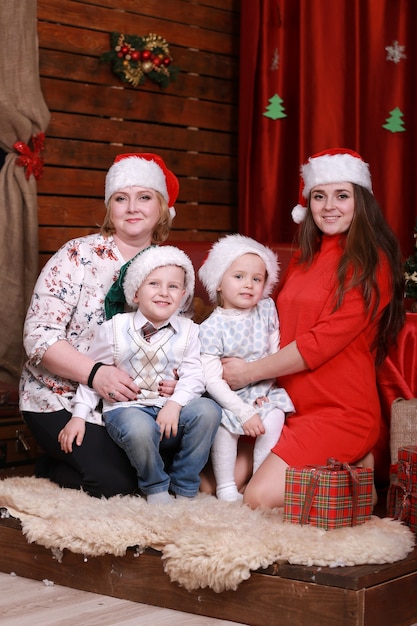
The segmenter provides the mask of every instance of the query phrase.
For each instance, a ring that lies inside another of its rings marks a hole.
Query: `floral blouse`
[[[46,350],[57,341],[65,340],[82,353],[87,353],[97,329],[104,321],[104,298],[109,288],[117,278],[121,267],[125,262],[112,236],[105,239],[100,233],[68,241],[45,265],[36,283],[24,325],[24,345],[28,359],[23,369],[20,385],[20,407],[22,411],[41,412],[52,412],[64,409],[71,411],[73,398],[78,384],[52,374],[40,364]],[[98,413],[90,420],[101,424],[101,417]]]

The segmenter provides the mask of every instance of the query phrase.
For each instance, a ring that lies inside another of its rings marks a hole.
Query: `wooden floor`
[[[146,626],[224,626],[236,626],[236,622],[226,621],[152,606],[56,585],[46,579],[42,582],[0,572],[0,626],[72,626],[76,624],[83,626]]]
[[[227,621],[156,607],[102,595],[82,591],[53,584],[49,581],[36,581],[0,572],[0,625],[5,626],[72,626],[76,624],[83,626],[151,626],[239,626],[236,622]]]

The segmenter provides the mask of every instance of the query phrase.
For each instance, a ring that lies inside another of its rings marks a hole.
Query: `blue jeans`
[[[156,423],[159,407],[121,407],[105,412],[103,416],[106,428],[112,438],[125,452],[137,473],[139,490],[146,495],[154,494],[170,490],[178,495],[193,497],[197,494],[200,483],[199,474],[208,461],[211,446],[221,419],[221,409],[211,398],[195,398],[180,410],[177,436],[160,440],[160,430]]]

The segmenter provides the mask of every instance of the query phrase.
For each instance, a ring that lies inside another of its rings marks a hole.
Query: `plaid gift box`
[[[413,492],[406,489],[405,486],[399,483],[393,483],[389,486],[387,501],[387,515],[392,518],[404,522],[413,532],[417,533],[417,490]]]
[[[345,463],[339,463],[333,459],[329,459],[326,466],[309,466],[298,468],[287,468],[284,507],[284,521],[301,524],[308,524],[328,530],[348,526],[360,525],[370,519],[372,511],[373,469],[352,467]]]
[[[417,491],[417,446],[405,446],[398,449],[398,459],[397,482],[401,484],[409,491]]]
[[[391,483],[389,488],[387,500],[387,512],[388,516],[401,521],[408,525],[413,532],[417,532],[417,446],[407,446],[398,449],[397,475]]]

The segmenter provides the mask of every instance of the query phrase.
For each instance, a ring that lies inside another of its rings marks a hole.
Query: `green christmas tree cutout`
[[[283,118],[288,117],[283,106],[283,99],[277,94],[276,94],[270,98],[269,101],[270,104],[266,107],[266,112],[263,113],[263,115],[270,118],[274,120]]]
[[[405,132],[403,117],[404,115],[398,107],[397,107],[391,111],[389,116],[386,120],[386,124],[383,125],[383,128],[393,133],[400,132]]]

